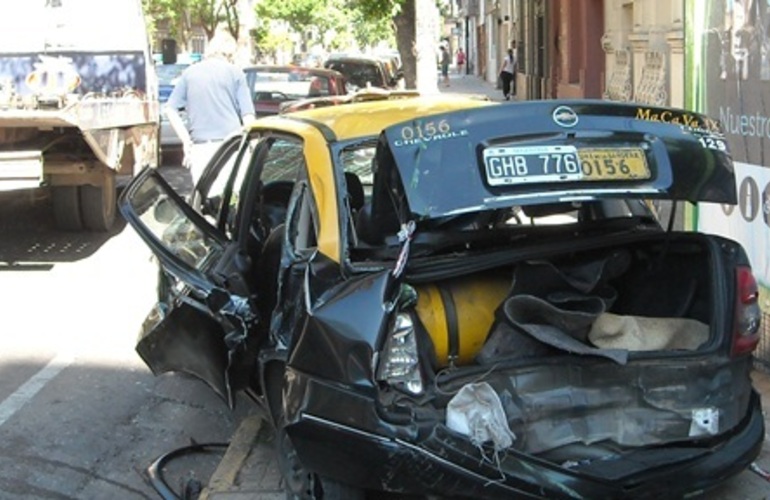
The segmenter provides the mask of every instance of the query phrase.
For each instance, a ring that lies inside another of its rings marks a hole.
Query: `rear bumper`
[[[322,383],[311,383],[308,402],[322,396],[320,406],[308,405],[288,431],[303,463],[320,474],[368,488],[413,494],[461,495],[478,499],[529,498],[678,498],[712,489],[747,468],[760,452],[764,438],[764,421],[758,394],[752,393],[748,414],[730,434],[720,441],[697,447],[668,447],[654,450],[656,467],[648,467],[632,476],[620,474],[618,480],[602,480],[511,450],[499,457],[499,466],[490,452],[484,456],[466,439],[439,425],[423,439],[409,439],[403,429],[383,421],[375,422],[380,430],[369,431],[358,429],[354,422],[371,421],[374,406],[371,400],[339,391]],[[320,416],[315,410],[330,409],[332,402],[337,409],[343,408],[350,424],[336,422]],[[650,450],[644,450],[646,460],[650,460]]]

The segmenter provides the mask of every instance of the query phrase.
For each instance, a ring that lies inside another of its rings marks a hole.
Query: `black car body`
[[[746,468],[759,453],[765,436],[760,401],[750,379],[752,352],[758,341],[759,313],[756,286],[746,254],[738,243],[717,236],[664,230],[644,200],[659,199],[736,203],[733,165],[718,123],[682,110],[595,101],[546,101],[498,104],[450,96],[405,98],[336,106],[258,120],[251,130],[224,143],[188,205],[151,169],[136,178],[121,197],[121,212],[157,254],[163,270],[159,303],[142,328],[137,350],[155,374],[178,370],[202,378],[231,405],[234,390],[248,390],[267,410],[277,431],[278,457],[290,494],[296,498],[351,498],[365,490],[471,498],[681,498],[703,493]]]
[[[400,68],[395,68],[391,61],[381,57],[358,54],[333,54],[324,63],[325,68],[337,71],[345,76],[350,92],[371,87],[386,89],[398,89],[403,74]]]

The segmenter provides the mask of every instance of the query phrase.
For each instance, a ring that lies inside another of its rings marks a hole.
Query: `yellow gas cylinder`
[[[440,281],[435,283],[415,286],[418,296],[416,312],[433,342],[439,367],[446,367],[453,358],[455,365],[462,365],[471,363],[483,345],[494,320],[494,313],[510,291],[511,278],[503,275],[482,274]]]

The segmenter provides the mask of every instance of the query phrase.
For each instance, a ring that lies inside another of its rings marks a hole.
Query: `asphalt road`
[[[178,375],[153,376],[133,349],[140,323],[153,302],[156,267],[145,245],[122,220],[109,234],[59,232],[52,227],[49,202],[43,191],[32,193],[0,193],[0,499],[50,499],[159,498],[148,481],[147,467],[162,454],[195,443],[223,443],[229,439],[249,405],[243,403],[234,413],[200,382]],[[175,491],[207,481],[225,450],[215,449],[212,453],[187,455],[171,462],[163,477]],[[184,188],[187,173],[168,170],[174,182]]]

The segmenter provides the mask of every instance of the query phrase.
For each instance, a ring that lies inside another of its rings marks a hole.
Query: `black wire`
[[[160,496],[165,500],[182,500],[182,497],[174,492],[164,479],[162,470],[168,461],[189,453],[193,453],[209,451],[210,448],[227,448],[230,443],[201,443],[179,448],[162,455],[155,460],[147,469],[147,471],[151,485]]]

